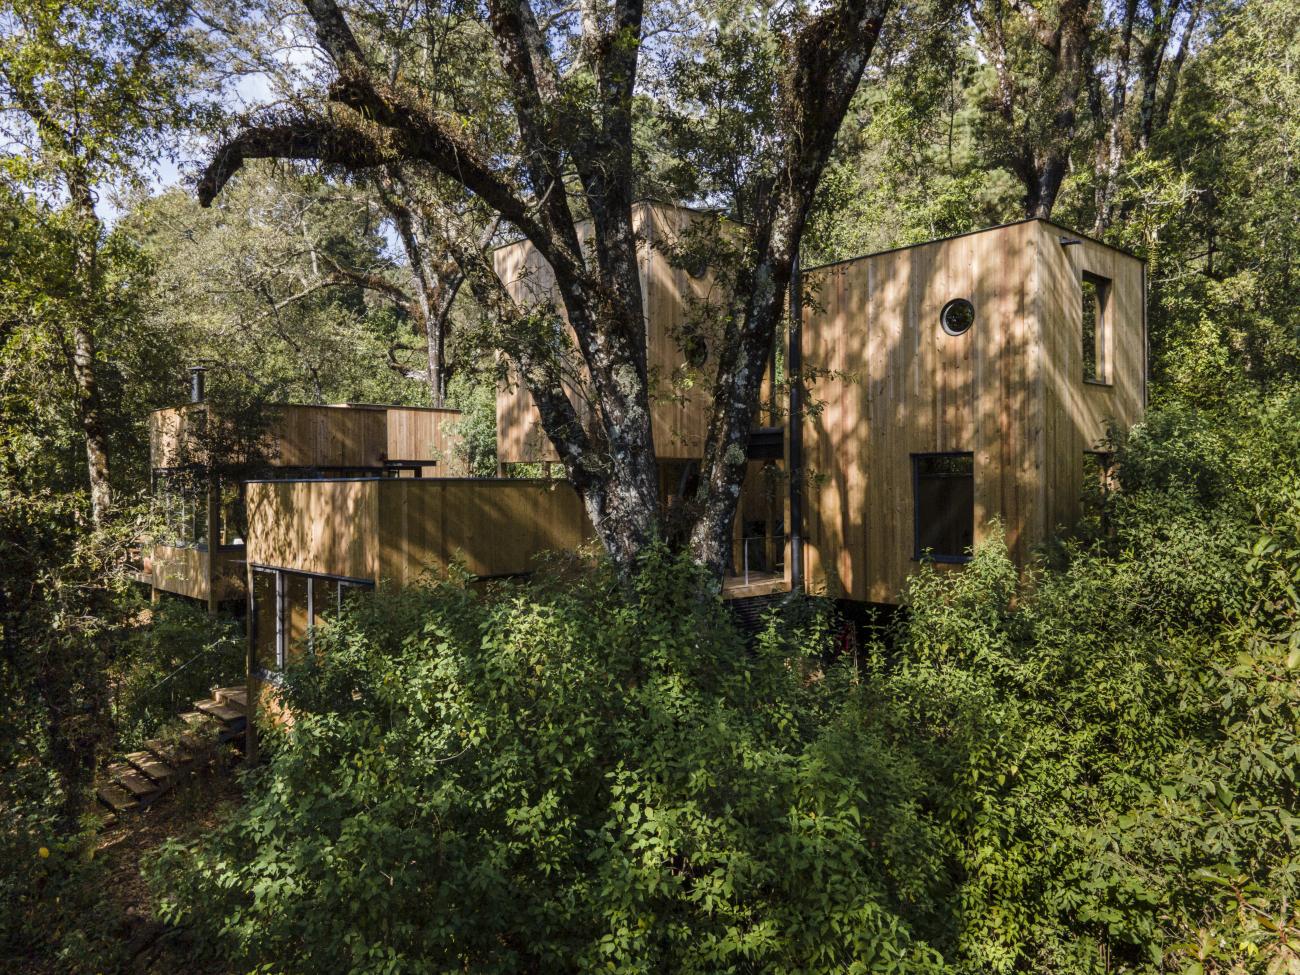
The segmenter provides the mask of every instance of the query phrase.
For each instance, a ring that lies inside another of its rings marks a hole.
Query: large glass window
[[[278,644],[278,600],[277,593],[278,573],[266,570],[254,570],[252,574],[253,590],[253,605],[252,610],[253,630],[254,668],[260,670],[270,670],[279,667]]]
[[[265,568],[253,568],[253,618],[254,664],[259,670],[272,671],[297,662],[311,649],[314,629],[327,617],[337,614],[346,603],[347,594],[373,588],[369,582]]]
[[[311,625],[313,629],[322,623],[327,616],[332,617],[337,615],[339,608],[339,596],[340,588],[337,580],[329,578],[312,578],[312,614]]]
[[[309,615],[309,577],[296,573],[284,573],[284,617],[286,625],[286,641],[284,647],[283,659],[286,664],[292,664],[300,661],[305,650],[308,633]]]
[[[914,515],[914,558],[931,558],[937,562],[968,562],[973,544],[974,506],[973,454],[966,452],[913,455]]]

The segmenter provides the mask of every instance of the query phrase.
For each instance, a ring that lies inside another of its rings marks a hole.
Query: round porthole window
[[[943,329],[947,334],[955,336],[962,335],[972,327],[975,317],[975,310],[973,304],[964,298],[950,300],[941,311],[941,324]]]
[[[696,279],[700,279],[704,277],[708,270],[708,263],[706,257],[700,255],[690,257],[685,266],[687,271],[691,278]]]
[[[708,345],[704,338],[695,333],[686,337],[683,343],[683,350],[686,361],[693,368],[700,368],[706,363],[708,356]]]

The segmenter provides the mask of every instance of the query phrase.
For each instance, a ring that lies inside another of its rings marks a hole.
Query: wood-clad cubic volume
[[[860,601],[895,603],[923,555],[954,564],[1000,523],[1016,563],[1025,566],[1035,547],[1077,519],[1086,477],[1096,477],[1110,426],[1124,431],[1140,418],[1146,400],[1145,265],[1137,258],[1044,220],[1030,220],[813,268],[804,274],[802,349],[812,408],[803,420],[805,588]],[[716,365],[711,356],[686,394],[661,378],[679,374],[683,360],[682,330],[700,303],[723,300],[710,271],[696,277],[672,265],[666,250],[705,214],[663,204],[638,204],[633,213],[643,244],[641,263],[650,362],[657,384],[652,397],[655,446],[665,475],[702,456],[708,416],[708,383]],[[759,494],[757,479],[743,491],[742,509],[769,509],[762,538],[750,538],[761,521],[742,510],[733,531],[736,546],[725,590],[729,595],[771,592],[777,574],[789,585],[788,508],[751,500]],[[556,460],[526,389],[508,382],[498,391],[498,450],[501,463]],[[522,240],[494,251],[495,266],[518,302],[553,302],[554,278],[536,250]],[[946,555],[932,551],[935,539],[966,544]],[[755,554],[762,568],[757,590],[745,565]],[[661,478],[667,495],[679,480],[675,475]],[[780,474],[791,469],[788,440]]]
[[[249,536],[247,555],[250,566],[405,585],[458,561],[471,574],[485,578],[518,575],[534,569],[534,558],[544,551],[575,551],[593,536],[577,492],[564,481],[513,479],[348,479],[309,481],[253,481],[247,485]]]
[[[256,451],[268,468],[331,471],[382,471],[386,465],[406,464],[413,473],[417,461],[427,462],[419,472],[426,477],[464,476],[464,461],[458,456],[455,425],[462,414],[454,409],[353,404],[312,405],[285,404],[273,407],[267,431]],[[153,411],[148,422],[151,462],[153,470],[173,469],[193,462],[193,455],[203,436],[194,426],[206,422],[207,407],[202,403]]]
[[[464,476],[467,468],[458,448],[459,410],[362,404],[282,404],[269,409],[270,421],[259,443],[242,447],[247,456],[210,458],[215,466],[260,471],[263,476],[300,479],[333,476],[367,476],[395,478],[443,478]],[[192,475],[210,459],[205,456],[212,443],[237,443],[233,436],[206,437],[205,430],[213,420],[208,403],[198,403],[155,411],[147,419],[155,493],[171,517],[166,535],[143,547],[138,577],[154,590],[215,603],[245,598],[245,506],[240,485],[222,482],[214,486],[218,499],[210,505],[203,479]],[[215,539],[218,548],[209,553],[209,543]]]
[[[896,602],[907,578],[918,567],[919,495],[924,500],[926,471],[946,463],[956,478],[968,462],[973,489],[973,540],[976,544],[1000,523],[1012,555],[1021,566],[1055,529],[1077,520],[1086,477],[1106,448],[1108,425],[1125,430],[1140,418],[1145,404],[1146,347],[1144,265],[1139,259],[1043,220],[1032,220],[845,261],[806,272],[802,344],[806,374],[821,376],[809,388],[816,407],[805,420],[806,512],[804,531],[808,587],[859,601]],[[975,311],[968,329],[952,335],[941,319],[946,305],[964,298]]]
[[[442,572],[455,562],[478,578],[517,576],[534,570],[540,553],[577,550],[593,537],[591,527],[577,493],[564,481],[513,479],[366,479],[254,481],[247,485],[249,532],[247,559],[251,585],[250,676],[278,669],[311,643],[314,624],[333,613],[347,591],[388,583],[405,586]]]

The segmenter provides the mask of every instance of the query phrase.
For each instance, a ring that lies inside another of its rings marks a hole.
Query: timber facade
[[[981,539],[1000,529],[1020,566],[1057,530],[1077,520],[1086,483],[1107,476],[1109,435],[1140,420],[1146,397],[1145,267],[1142,260],[1045,220],[1029,220],[805,270],[754,419],[724,598],[737,599],[800,590],[862,602],[895,603],[922,559],[958,569]],[[228,547],[154,545],[151,585],[198,598],[247,598],[251,625],[250,674],[273,672],[310,645],[312,628],[356,589],[407,583],[457,562],[480,579],[525,574],[545,551],[571,551],[591,542],[592,528],[576,491],[552,475],[556,460],[526,388],[507,376],[496,397],[498,478],[466,478],[453,462],[454,413],[393,407],[284,407],[266,441],[274,461],[239,484],[240,519],[210,511],[205,531]],[[667,517],[691,502],[703,449],[724,288],[710,268],[683,262],[676,246],[696,228],[730,232],[718,216],[678,207],[642,203],[636,207],[661,500]],[[557,321],[550,270],[526,241],[496,249],[495,267],[518,304],[538,306]],[[203,413],[196,405],[154,414],[150,426],[156,479],[184,466],[185,428]],[[570,388],[579,416],[584,416],[583,370],[575,363]],[[790,389],[797,389],[807,408],[787,409]]]

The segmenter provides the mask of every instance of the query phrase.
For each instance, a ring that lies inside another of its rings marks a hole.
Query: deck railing
[[[784,573],[786,538],[785,534],[765,534],[746,536],[733,539],[732,562],[732,578],[743,580],[743,585],[749,585],[753,576],[770,576]]]

